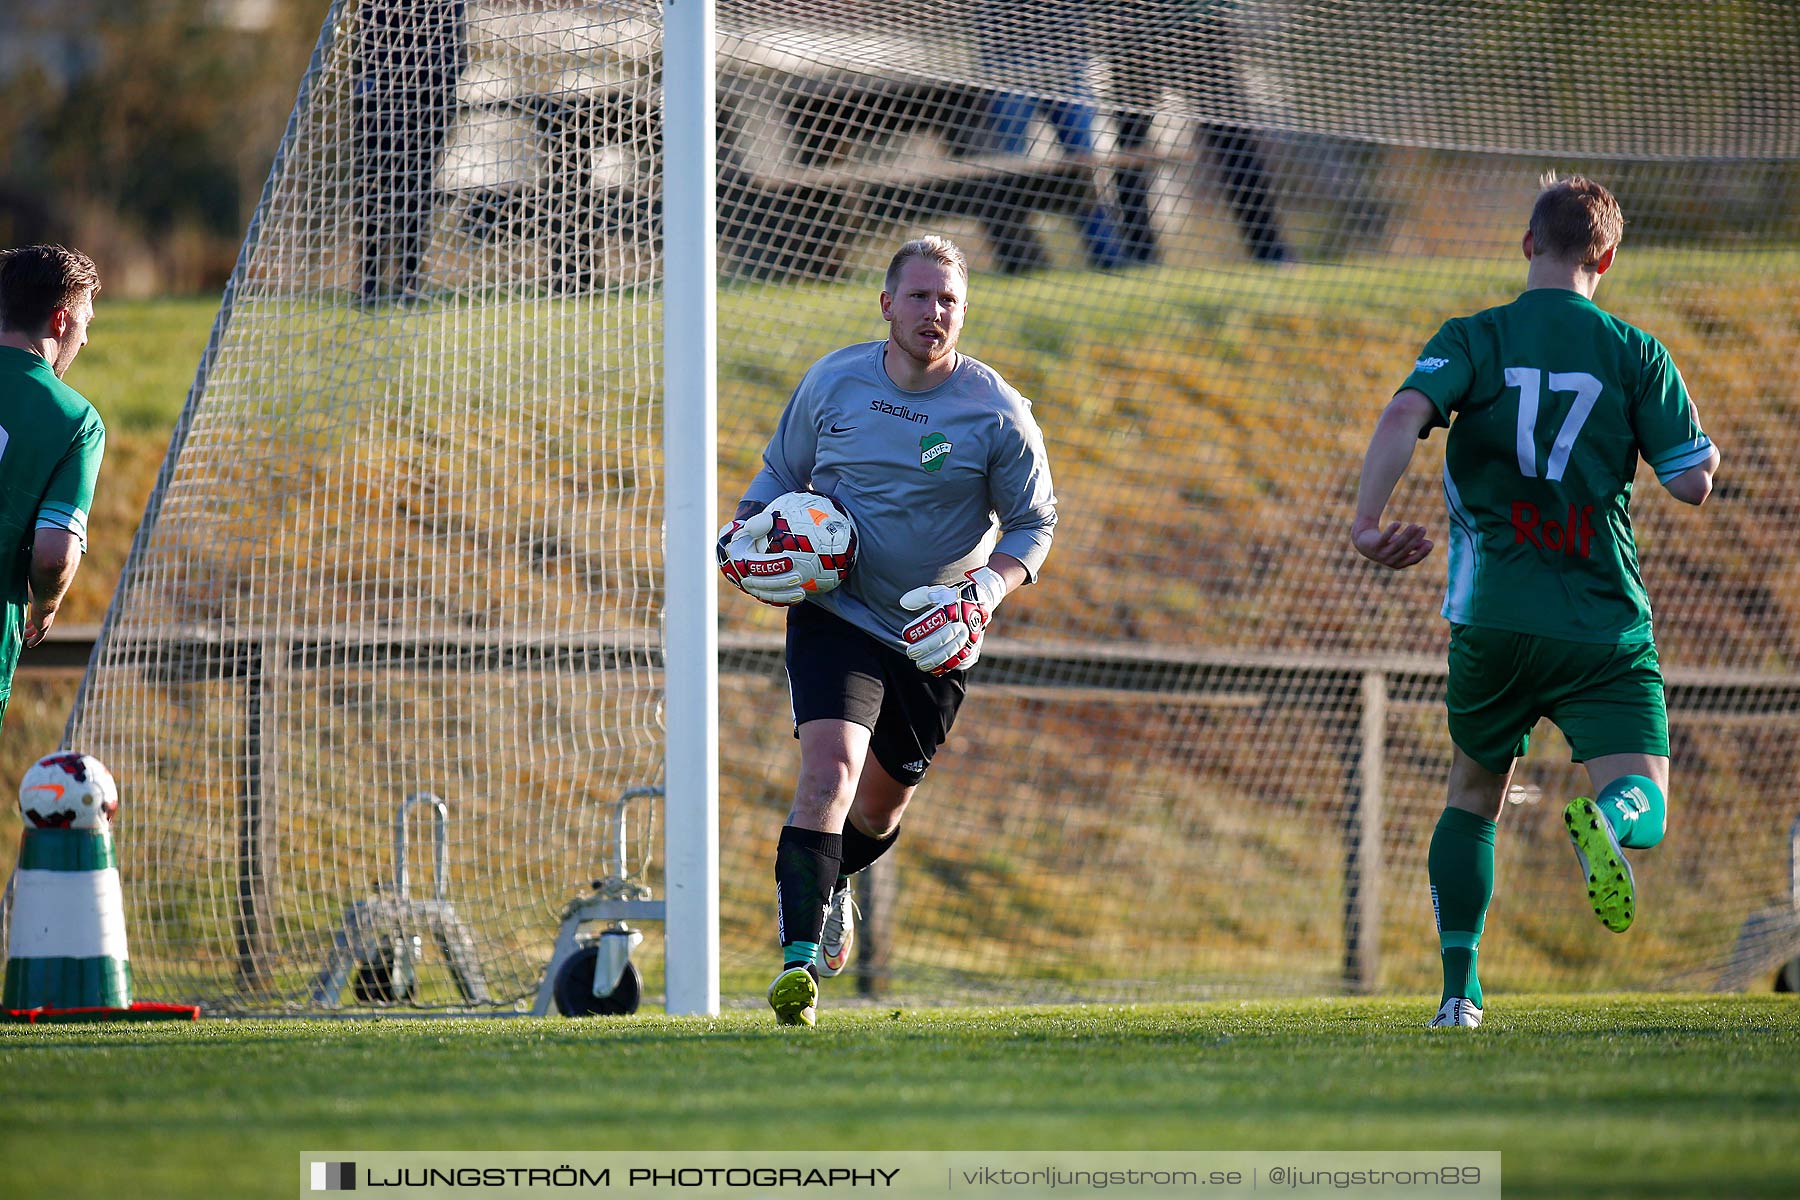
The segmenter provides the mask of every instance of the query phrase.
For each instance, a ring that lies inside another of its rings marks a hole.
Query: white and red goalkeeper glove
[[[952,585],[934,585],[913,589],[901,596],[900,605],[911,612],[925,610],[923,615],[902,630],[908,656],[919,669],[935,676],[970,667],[979,659],[982,640],[992,613],[1006,593],[1005,581],[995,572],[984,566],[966,573],[964,582]]]
[[[777,607],[788,607],[803,601],[807,594],[802,585],[802,575],[789,555],[763,553],[773,526],[774,515],[766,511],[741,520],[734,520],[721,528],[716,546],[717,563],[725,578],[746,594],[762,603]]]

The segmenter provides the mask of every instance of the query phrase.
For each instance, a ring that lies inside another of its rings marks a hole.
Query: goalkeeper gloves
[[[761,553],[758,548],[759,541],[764,545],[773,528],[774,515],[766,511],[741,520],[733,520],[721,529],[716,546],[717,561],[724,577],[746,594],[762,603],[777,607],[788,607],[803,601],[807,594],[801,585],[802,577],[789,555]]]
[[[902,630],[908,656],[920,670],[936,676],[972,666],[979,658],[982,639],[992,613],[1006,593],[1006,584],[996,572],[984,566],[966,573],[964,582],[953,585],[933,585],[910,590],[901,597],[900,604],[909,611],[926,610],[923,615]]]

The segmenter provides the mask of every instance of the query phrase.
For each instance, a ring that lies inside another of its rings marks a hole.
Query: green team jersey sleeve
[[[1631,421],[1644,460],[1656,473],[1662,484],[1709,459],[1713,443],[1700,426],[1698,416],[1684,382],[1666,349],[1654,340],[1646,339],[1646,362],[1640,390],[1631,412]]]
[[[1475,366],[1463,325],[1459,318],[1446,322],[1428,342],[1417,359],[1411,372],[1398,390],[1414,389],[1428,397],[1436,410],[1436,419],[1421,430],[1420,437],[1426,438],[1433,429],[1448,426],[1452,416],[1473,383]]]
[[[75,535],[84,553],[88,547],[87,534],[89,515],[105,447],[105,429],[98,414],[90,410],[79,431],[57,463],[47,483],[35,522],[35,528],[61,528]]]

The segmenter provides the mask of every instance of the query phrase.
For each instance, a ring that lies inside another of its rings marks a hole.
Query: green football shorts
[[[1490,772],[1502,775],[1528,748],[1530,731],[1540,717],[1548,717],[1567,737],[1575,763],[1618,752],[1669,756],[1664,685],[1654,642],[1623,645],[1573,642],[1483,627],[1452,624],[1447,694],[1449,732],[1456,746]]]

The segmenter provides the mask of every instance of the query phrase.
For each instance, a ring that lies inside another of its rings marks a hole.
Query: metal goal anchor
[[[473,1005],[491,1004],[492,999],[471,933],[447,897],[447,804],[433,793],[421,792],[408,795],[399,807],[395,822],[395,870],[391,888],[348,906],[327,960],[311,986],[310,998],[315,1005],[338,1007],[346,984],[351,984],[358,1001],[377,1004],[412,1003],[417,1000],[418,966],[423,950],[422,930],[430,933],[465,1003]],[[408,823],[412,808],[427,804],[433,825],[433,898],[414,900],[409,892]]]
[[[591,882],[591,895],[574,899],[565,907],[551,958],[542,977],[531,1013],[536,1016],[548,1015],[552,1002],[564,1016],[623,1015],[636,1011],[642,998],[642,978],[629,956],[643,938],[643,933],[628,926],[627,920],[664,921],[665,902],[653,899],[651,889],[633,873],[627,820],[631,803],[640,800],[649,803],[664,796],[663,787],[637,787],[624,791],[615,802],[612,871],[605,878]],[[580,933],[584,922],[609,922],[596,936]]]

